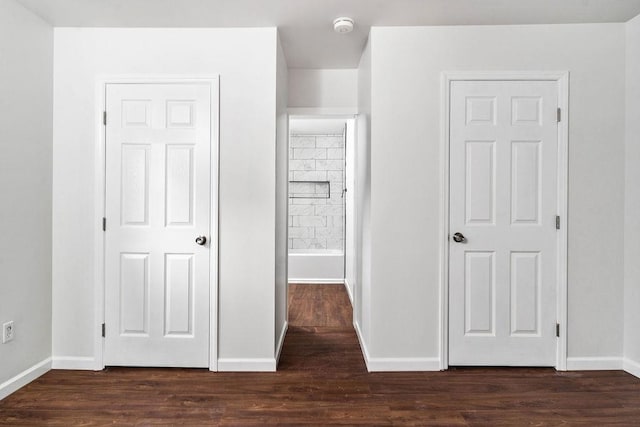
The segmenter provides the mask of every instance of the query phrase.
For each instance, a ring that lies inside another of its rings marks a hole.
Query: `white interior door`
[[[107,113],[106,140],[105,328],[104,365],[195,367],[209,366],[210,251],[212,242],[210,238],[211,194],[211,86],[207,83],[188,84],[108,84],[106,88],[106,109]],[[196,243],[198,235],[208,240]]]
[[[558,244],[556,236],[558,148],[557,123],[558,89],[556,81],[452,81],[450,96],[450,178],[449,365],[555,366],[556,360],[556,309]]]

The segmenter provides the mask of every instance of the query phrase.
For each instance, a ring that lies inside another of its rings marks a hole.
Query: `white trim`
[[[325,116],[322,118],[331,118],[331,116],[353,116],[358,114],[358,107],[291,107],[287,109],[288,115],[315,116]]]
[[[370,358],[367,365],[369,372],[385,372],[408,371],[440,371],[441,362],[439,358]]]
[[[353,325],[360,345],[363,356],[368,372],[371,372],[369,359],[370,359],[369,353],[364,340],[362,331],[360,326],[357,320],[356,321],[354,315],[354,321]]]
[[[623,367],[623,359],[620,357],[568,357],[566,361],[567,370],[573,371],[584,370],[621,370]]]
[[[100,366],[97,362],[96,358],[92,357],[84,357],[62,356],[54,356],[52,359],[52,369],[67,370],[102,370],[104,366]]]
[[[568,196],[569,140],[569,72],[558,73],[557,79],[558,89],[558,105],[561,109],[562,117],[558,129],[558,189],[557,198],[558,214],[561,219],[561,226],[557,236],[558,253],[557,274],[557,321],[560,325],[556,359],[556,370],[567,370],[568,322]]]
[[[106,168],[105,146],[106,142],[106,129],[103,123],[103,113],[106,107],[106,84],[154,84],[165,83],[178,84],[209,83],[211,88],[211,132],[210,137],[211,165],[211,201],[210,224],[210,241],[217,244],[210,251],[210,295],[209,322],[210,326],[209,347],[209,370],[217,371],[218,339],[218,318],[219,228],[219,160],[220,138],[219,122],[220,110],[220,75],[112,75],[110,76],[98,76],[96,80],[96,98],[95,111],[96,141],[94,187],[95,194],[94,211],[97,224],[94,234],[94,270],[94,323],[94,367],[89,369],[104,370],[104,340],[102,336],[101,324],[105,322],[105,262],[105,237],[102,227],[102,219],[106,214],[105,194]]]
[[[95,362],[100,369],[104,369],[104,341],[102,335],[102,324],[105,320],[105,234],[102,227],[102,218],[106,216],[106,158],[105,154],[106,146],[106,129],[103,123],[103,113],[106,107],[106,86],[107,80],[97,79],[95,97],[97,104],[94,112],[96,135],[96,144],[94,156],[95,167],[94,172],[94,215],[95,219],[94,240],[94,322],[93,328],[94,333],[93,340]]]
[[[209,371],[217,371],[218,367],[217,357],[218,353],[218,336],[219,310],[218,303],[219,281],[219,249],[220,245],[219,234],[219,196],[220,174],[219,156],[220,144],[220,85],[219,76],[209,78],[211,91],[210,96],[211,107],[210,136],[210,175],[211,179],[210,184],[210,241],[216,244],[210,246],[209,262],[210,276],[210,293],[209,314],[210,318],[209,341]]]
[[[440,284],[439,291],[440,313],[439,323],[440,363],[440,369],[444,370],[448,369],[448,323],[449,259],[449,243],[448,239],[449,221],[449,148],[450,145],[449,136],[449,96],[450,78],[446,73],[442,73],[441,80],[441,101],[443,108],[441,112],[441,133],[442,137],[440,151],[440,167],[441,185],[439,201],[441,209],[439,221],[439,262],[439,276]]]
[[[362,351],[365,362],[368,372],[388,372],[411,371],[440,371],[441,362],[439,358],[396,357],[390,358],[372,357],[369,352],[362,338],[362,332],[357,321],[355,321],[354,326]]]
[[[278,364],[281,354],[284,343],[284,342],[288,328],[288,321],[285,321],[284,323],[277,342],[275,355],[276,365]]]
[[[287,280],[289,284],[344,284],[346,280],[342,279],[329,279],[315,278],[311,279],[305,278],[307,279],[301,279],[291,278]]]
[[[475,72],[443,72],[441,76],[441,140],[440,173],[442,185],[440,191],[440,242],[439,247],[440,269],[439,273],[440,287],[439,297],[440,301],[440,357],[439,361],[441,369],[448,369],[448,343],[449,253],[449,151],[450,140],[449,129],[450,102],[449,89],[452,81],[462,80],[469,81],[518,80],[541,81],[556,81],[558,85],[558,105],[562,110],[562,119],[558,126],[558,214],[561,218],[561,228],[558,234],[558,275],[557,298],[557,320],[560,325],[560,337],[558,341],[555,368],[559,370],[567,370],[567,309],[568,305],[567,264],[568,230],[567,222],[568,204],[568,177],[569,105],[569,71],[543,71]]]
[[[51,368],[51,358],[49,357],[27,369],[6,381],[0,384],[0,400],[1,400],[28,384],[49,371]]]
[[[354,302],[353,295],[350,285],[350,284],[345,276],[344,283],[344,285],[350,301],[352,307],[354,306]]]
[[[277,362],[275,358],[218,358],[218,372],[276,372]]]
[[[627,358],[623,358],[623,368],[626,372],[639,378],[640,378],[640,363]]]

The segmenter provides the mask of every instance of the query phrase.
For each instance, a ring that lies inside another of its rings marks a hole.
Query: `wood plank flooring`
[[[367,373],[353,328],[346,294],[340,285],[292,285],[290,295],[290,325],[277,373],[212,373],[200,369],[110,368],[100,372],[78,371],[52,371],[0,402],[0,425],[26,426],[54,425],[62,426],[125,425],[209,425],[231,426],[304,425],[355,425],[376,426],[399,425],[487,426],[562,425],[607,426],[640,425],[640,379],[620,371],[582,372],[557,372],[552,369],[460,368],[442,372]]]

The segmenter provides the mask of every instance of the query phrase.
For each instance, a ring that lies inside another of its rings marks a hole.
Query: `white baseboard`
[[[567,370],[621,370],[623,367],[623,361],[621,357],[567,357]]]
[[[639,378],[640,378],[640,363],[637,362],[627,358],[623,358],[623,368],[626,372]]]
[[[91,357],[84,357],[62,356],[53,356],[52,369],[67,370],[102,370],[102,367],[97,367],[95,358]]]
[[[371,372],[371,370],[369,367],[369,359],[370,359],[368,350],[366,346],[366,344],[363,338],[363,334],[360,326],[354,316],[354,320],[353,325],[362,351],[366,366],[368,371]]]
[[[279,361],[286,334],[286,333],[288,329],[288,323],[289,322],[285,321],[282,329],[277,343],[275,359],[276,361],[276,366]]]
[[[218,358],[218,372],[276,372],[277,362],[275,358]]]
[[[289,284],[344,284],[344,279],[324,279],[320,278],[308,279],[300,279],[292,278],[287,280]]]
[[[351,303],[352,308],[354,304],[354,301],[350,284],[346,278],[344,280],[344,284],[349,298]]]
[[[370,372],[381,372],[404,371],[441,371],[440,359],[436,357],[432,358],[370,358],[367,365]]]
[[[436,357],[432,358],[421,358],[407,357],[389,358],[371,357],[362,336],[362,332],[358,323],[356,320],[354,326],[363,354],[368,372],[417,371],[441,371],[440,359]]]
[[[51,369],[52,360],[50,357],[27,369],[10,379],[1,384],[0,385],[0,400],[1,400],[33,381],[47,372]]]

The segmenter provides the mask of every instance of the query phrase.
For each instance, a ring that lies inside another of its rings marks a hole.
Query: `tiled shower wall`
[[[344,250],[344,199],[342,194],[344,179],[344,139],[342,135],[325,135],[321,136],[299,135],[291,135],[290,142],[289,178],[289,249],[302,251],[306,249],[319,250]],[[329,181],[329,185],[318,183],[293,183],[290,181],[312,181],[316,182]]]

